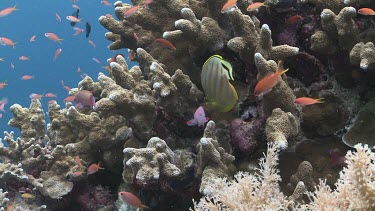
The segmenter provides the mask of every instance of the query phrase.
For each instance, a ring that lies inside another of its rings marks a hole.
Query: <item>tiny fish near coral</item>
[[[298,98],[294,100],[294,103],[300,105],[312,105],[318,103],[324,103],[324,98],[320,98],[316,99],[305,97],[300,97],[302,98]]]
[[[358,11],[359,14],[364,15],[371,15],[371,16],[375,15],[375,11],[373,9],[369,8],[360,8]]]
[[[145,210],[144,209],[144,208],[148,208],[147,206],[143,205],[138,197],[133,194],[129,192],[119,192],[119,194],[118,194],[121,200],[122,200],[128,204],[134,207],[140,208],[138,209],[141,211]]]
[[[229,10],[235,6],[236,6],[236,4],[237,0],[228,0],[224,5],[221,10],[221,13],[225,13],[229,11]]]
[[[97,164],[95,163],[91,165],[90,166],[87,170],[87,175],[93,174],[97,172],[98,171],[100,170],[98,169],[105,169],[101,167],[100,166],[100,162]]]
[[[95,108],[96,106],[95,99],[91,91],[85,90],[81,90],[75,95],[74,102],[76,103],[76,107],[79,108],[87,107],[91,107]]]
[[[254,95],[259,97],[264,95],[271,91],[274,86],[277,85],[279,79],[281,75],[288,71],[288,69],[284,69],[282,65],[282,61],[278,61],[278,66],[275,73],[271,73],[266,76],[259,81],[256,86],[254,90]]]
[[[199,127],[204,126],[204,124],[210,119],[206,117],[205,114],[204,110],[202,106],[201,106],[195,111],[194,115],[194,119],[189,120],[189,121],[185,123],[190,126],[198,125]]]

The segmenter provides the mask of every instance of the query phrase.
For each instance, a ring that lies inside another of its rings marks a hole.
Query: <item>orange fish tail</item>
[[[324,98],[320,98],[316,99],[317,101],[317,103],[324,103]]]
[[[284,69],[283,65],[283,61],[280,60],[278,63],[278,67],[277,68],[276,73],[280,76],[289,70],[289,68],[285,69]]]
[[[141,204],[139,208],[140,211],[143,211],[145,209],[150,209],[148,206]]]

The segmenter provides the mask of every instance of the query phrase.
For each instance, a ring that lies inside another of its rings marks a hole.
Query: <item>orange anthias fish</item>
[[[73,102],[75,98],[74,94],[73,96],[69,96],[64,99],[63,101],[66,102]]]
[[[299,15],[292,15],[294,16],[290,16],[286,21],[287,24],[293,24],[303,19],[303,17]]]
[[[138,12],[138,10],[142,8],[142,6],[136,5],[138,6],[133,6],[129,8],[129,9],[125,11],[124,15],[124,19],[125,18],[129,17]]]
[[[25,61],[30,60],[29,57],[24,56],[20,56],[19,59],[20,60]]]
[[[87,175],[93,174],[97,172],[98,171],[100,170],[98,169],[105,169],[100,167],[100,162],[97,164],[95,163],[91,165],[90,166],[87,170]]]
[[[56,12],[55,17],[56,15],[56,20],[59,22],[61,22],[61,18]]]
[[[279,82],[279,79],[281,75],[288,71],[288,69],[284,69],[282,65],[282,61],[279,61],[278,64],[278,68],[277,66],[276,72],[268,74],[258,82],[254,90],[254,95],[259,97],[264,95],[271,91],[274,86]]]
[[[373,9],[369,8],[360,8],[358,11],[359,14],[364,15],[371,15],[371,16],[375,15],[375,11]]]
[[[305,97],[300,97],[302,98],[298,98],[294,100],[294,103],[300,105],[312,105],[318,103],[324,103],[324,98],[320,98],[316,99]]]
[[[264,4],[266,3],[262,2],[256,2],[252,4],[251,4],[247,7],[247,11],[256,11],[254,10],[258,9],[263,6],[267,7],[269,6]]]
[[[57,97],[56,94],[52,93],[48,93],[44,95],[46,96],[44,97],[50,97],[48,98]]]
[[[81,170],[83,167],[83,166],[80,159],[78,155],[75,157],[75,161],[76,163],[79,167]]]
[[[229,10],[235,6],[236,6],[236,4],[237,0],[228,0],[224,5],[221,10],[221,13],[225,13],[229,11]]]
[[[105,5],[106,6],[111,6],[109,2],[105,0],[100,2],[102,3],[101,4]]]
[[[56,41],[54,42],[59,42],[61,44],[63,43],[61,41],[64,39],[60,39],[57,35],[53,33],[47,33],[49,32],[45,33],[45,36],[51,40]]]
[[[30,39],[29,41],[32,42],[34,42],[36,38],[36,35],[33,35]]]
[[[155,38],[155,42],[159,42],[160,43],[166,47],[174,51],[176,51],[176,47],[169,41],[163,38],[157,38],[156,40]]]
[[[39,94],[33,93],[28,96],[32,99],[40,99],[45,95],[41,94]]]
[[[34,78],[34,76],[26,75],[24,75],[20,78],[23,80],[29,80]]]
[[[19,9],[16,9],[16,5],[13,7],[9,7],[4,9],[0,11],[0,17],[4,17],[12,13],[14,11]]]
[[[129,192],[119,192],[118,194],[121,200],[134,207],[140,208],[138,209],[141,211],[145,210],[144,209],[144,208],[148,208],[147,206],[143,205],[138,197],[133,194]]]
[[[88,41],[90,45],[92,45],[95,49],[96,45],[92,40],[90,40]]]
[[[53,61],[57,61],[56,60],[62,51],[61,47],[60,49],[59,47],[55,52],[54,56]]]
[[[4,82],[0,82],[0,89],[2,89],[9,84],[6,83],[6,81]]]
[[[61,80],[61,83],[63,87],[66,91],[70,91],[71,90],[70,87],[66,86],[65,85],[63,80]],[[73,98],[73,100],[74,100],[74,99]]]
[[[78,23],[76,22],[81,22],[81,19],[79,19],[73,16],[66,16],[66,19],[71,22]]]
[[[15,48],[15,44],[18,44],[14,42],[10,39],[5,37],[0,37],[0,45],[4,45],[13,46],[11,47]]]

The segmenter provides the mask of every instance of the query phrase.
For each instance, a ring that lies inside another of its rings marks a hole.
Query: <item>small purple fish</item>
[[[343,156],[338,153],[340,151],[336,148],[334,149],[332,149],[328,151],[330,156],[330,160],[329,165],[331,168],[337,166],[346,166],[345,160],[346,160],[345,156]]]
[[[98,64],[102,63],[98,60],[98,59],[94,57],[94,58],[91,59]]]
[[[187,122],[185,123],[190,126],[198,125],[199,127],[204,126],[204,124],[210,119],[206,117],[205,114],[204,110],[202,106],[201,106],[195,111],[194,115],[194,119],[190,120]]]
[[[79,108],[89,107],[96,108],[95,98],[94,97],[91,91],[85,90],[81,90],[75,95],[74,102],[76,103],[76,107]]]
[[[0,111],[5,112],[4,108],[5,106],[8,102],[6,98],[5,98],[1,100],[0,103]]]

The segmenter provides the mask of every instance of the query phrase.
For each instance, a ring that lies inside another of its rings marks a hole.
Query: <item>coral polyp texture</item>
[[[5,132],[0,149],[0,209],[29,210],[116,210],[129,210],[131,206],[147,206],[154,210],[294,210],[374,210],[374,154],[370,148],[374,146],[375,104],[374,24],[370,16],[374,3],[360,0],[331,1],[311,0],[267,0],[263,2],[212,0],[197,1],[177,0],[134,0],[131,4],[119,1],[114,3],[114,15],[101,16],[98,21],[108,31],[104,37],[110,41],[109,50],[120,50],[107,60],[106,73],[86,75],[71,89],[63,84],[69,95],[60,106],[57,102],[50,102],[47,109],[42,107],[43,99],[32,99],[29,107],[13,104],[9,109],[13,116],[7,124],[21,130],[17,139],[17,132]],[[231,110],[224,112],[218,108],[228,100],[234,92],[238,98]],[[88,95],[90,103],[79,102],[83,92]],[[220,62],[206,62],[214,55]],[[202,80],[201,72],[204,65],[207,72]],[[231,83],[230,88],[221,85],[227,80]],[[8,100],[1,100],[0,112]],[[123,49],[127,49],[129,54],[121,54]],[[132,66],[129,60],[138,64]]]

